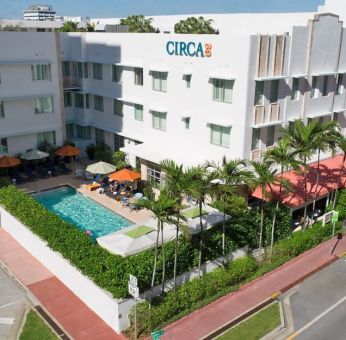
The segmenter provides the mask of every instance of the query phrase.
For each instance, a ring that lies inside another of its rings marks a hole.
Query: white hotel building
[[[345,128],[346,92],[346,31],[340,18],[346,18],[346,5],[340,5],[338,0],[328,0],[321,13],[203,15],[214,20],[214,27],[219,29],[220,35],[139,34],[129,33],[35,33],[0,32],[0,44],[7,47],[0,50],[0,152],[14,154],[36,147],[43,139],[60,146],[65,138],[74,141],[82,148],[91,143],[104,142],[114,150],[121,149],[127,152],[133,166],[141,164],[142,178],[161,178],[157,165],[161,160],[169,158],[188,166],[200,164],[207,160],[221,160],[223,156],[231,158],[260,159],[266,149],[274,146],[280,136],[280,128],[296,119],[336,120]],[[183,17],[154,17],[153,26],[159,26],[162,32],[172,31],[172,26]]]

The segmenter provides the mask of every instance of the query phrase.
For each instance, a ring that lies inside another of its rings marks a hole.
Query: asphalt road
[[[17,339],[17,334],[21,325],[26,310],[29,305],[29,301],[26,297],[26,294],[13,279],[9,277],[7,273],[0,267],[0,339],[3,340],[3,339],[8,340]]]
[[[295,339],[304,340],[310,339],[333,340],[346,340],[346,258],[341,258],[320,272],[315,274],[295,287],[286,294],[290,296],[290,303],[293,321],[294,331],[296,335]]]

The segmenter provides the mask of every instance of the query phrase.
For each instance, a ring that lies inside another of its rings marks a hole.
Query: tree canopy
[[[219,32],[211,26],[213,21],[214,20],[208,19],[203,19],[205,18],[201,16],[197,18],[195,17],[189,17],[185,20],[181,20],[177,23],[176,23],[174,27],[175,33],[188,34],[218,34]]]
[[[144,15],[133,15],[131,16],[126,17],[128,18],[122,19],[120,20],[120,24],[123,25],[127,25],[129,28],[129,32],[136,33],[159,33],[158,29],[153,27],[151,23],[152,22],[152,18],[145,18]]]

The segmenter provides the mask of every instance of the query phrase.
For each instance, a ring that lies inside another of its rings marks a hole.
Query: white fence
[[[111,294],[98,287],[98,286],[80,272],[58,253],[50,249],[43,241],[20,222],[6,211],[3,207],[0,207],[0,222],[2,227],[14,238],[30,253],[48,269],[76,295],[115,331],[119,332],[129,326],[125,310],[129,310],[129,306],[125,307],[123,303],[121,308],[119,308],[120,302],[113,298]]]

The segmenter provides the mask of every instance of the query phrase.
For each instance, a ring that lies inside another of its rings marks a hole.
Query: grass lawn
[[[199,208],[197,207],[189,210],[187,210],[182,212],[183,215],[187,217],[192,219],[200,216],[199,212]],[[209,213],[207,212],[203,210],[202,209],[202,213],[201,216],[206,215]]]
[[[154,230],[155,229],[150,227],[143,225],[125,233],[125,235],[129,236],[130,237],[135,239],[150,232]]]
[[[20,335],[19,340],[38,340],[36,339],[45,340],[57,340],[59,339],[51,330],[45,323],[41,318],[35,311],[31,310],[27,315],[26,321],[21,334]]]
[[[267,307],[245,321],[236,326],[217,338],[219,340],[236,340],[240,339],[253,340],[257,340],[270,332],[282,323],[280,319],[279,304],[275,303]]]

